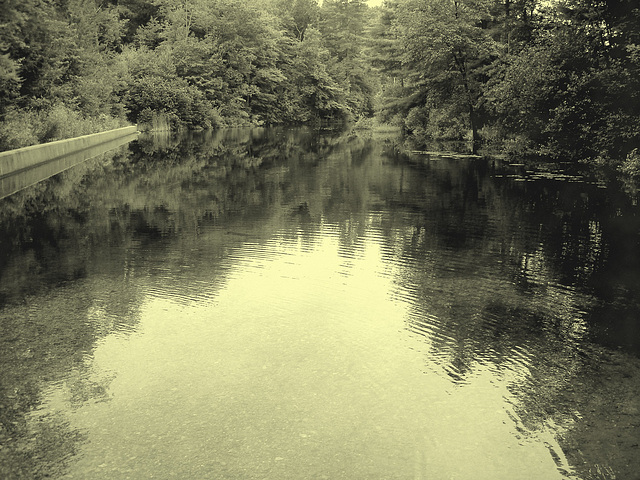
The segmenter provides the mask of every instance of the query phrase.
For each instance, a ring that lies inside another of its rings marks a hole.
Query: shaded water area
[[[397,139],[297,129],[227,130],[167,138],[140,137],[124,151],[86,163],[0,201],[0,478],[145,479],[149,478],[238,479],[594,479],[633,478],[640,469],[640,328],[640,223],[638,202],[615,182],[584,175],[537,172],[497,161],[399,154]]]

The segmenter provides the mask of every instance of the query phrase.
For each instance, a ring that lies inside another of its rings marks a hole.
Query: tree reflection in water
[[[299,129],[239,129],[178,136],[142,137],[127,152],[88,163],[1,201],[2,249],[0,256],[2,420],[0,460],[5,476],[40,478],[61,475],[84,441],[84,435],[61,415],[65,405],[80,409],[89,403],[109,401],[114,372],[97,370],[92,358],[104,338],[136,332],[145,295],[172,296],[177,303],[212,296],[198,282],[207,277],[218,290],[227,282],[230,252],[244,245],[266,245],[274,235],[310,251],[320,245],[323,226],[334,225],[345,272],[374,243],[394,284],[392,295],[409,306],[405,327],[414,348],[423,353],[425,369],[446,379],[452,391],[500,379],[507,407],[519,436],[554,434],[581,478],[599,478],[595,472],[615,471],[622,478],[635,467],[633,424],[638,419],[637,402],[639,336],[638,207],[614,184],[605,190],[585,177],[537,176],[495,161],[400,155],[397,140]],[[564,469],[563,452],[549,444]]]

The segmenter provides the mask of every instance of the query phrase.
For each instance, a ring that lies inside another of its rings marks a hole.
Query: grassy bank
[[[102,114],[94,117],[85,116],[63,104],[57,104],[47,109],[39,110],[11,110],[6,113],[0,125],[0,151],[4,151],[59,140],[106,131],[129,125],[127,121]]]

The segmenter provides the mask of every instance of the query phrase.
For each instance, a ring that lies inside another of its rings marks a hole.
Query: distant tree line
[[[557,159],[571,160],[590,159],[604,161],[626,158],[640,168],[640,158],[635,149],[640,146],[640,4],[635,0],[387,0],[372,34],[374,44],[372,60],[384,76],[381,116],[385,121],[400,123],[418,139],[449,138],[497,143],[515,153],[533,152]]]
[[[376,77],[364,56],[365,26],[372,13],[363,0],[326,0],[319,6],[316,0],[4,0],[0,15],[0,148],[7,149],[112,127],[122,122],[151,123],[161,117],[169,127],[206,128],[235,125],[265,125],[372,116]]]

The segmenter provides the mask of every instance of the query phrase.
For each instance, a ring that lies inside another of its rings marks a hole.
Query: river
[[[640,210],[635,193],[619,182],[587,172],[533,168],[498,160],[401,152],[400,140],[391,135],[273,128],[228,130],[162,137],[143,136],[111,156],[94,159],[0,201],[0,475],[4,478],[144,479],[594,479],[633,478],[640,467],[640,257]]]

